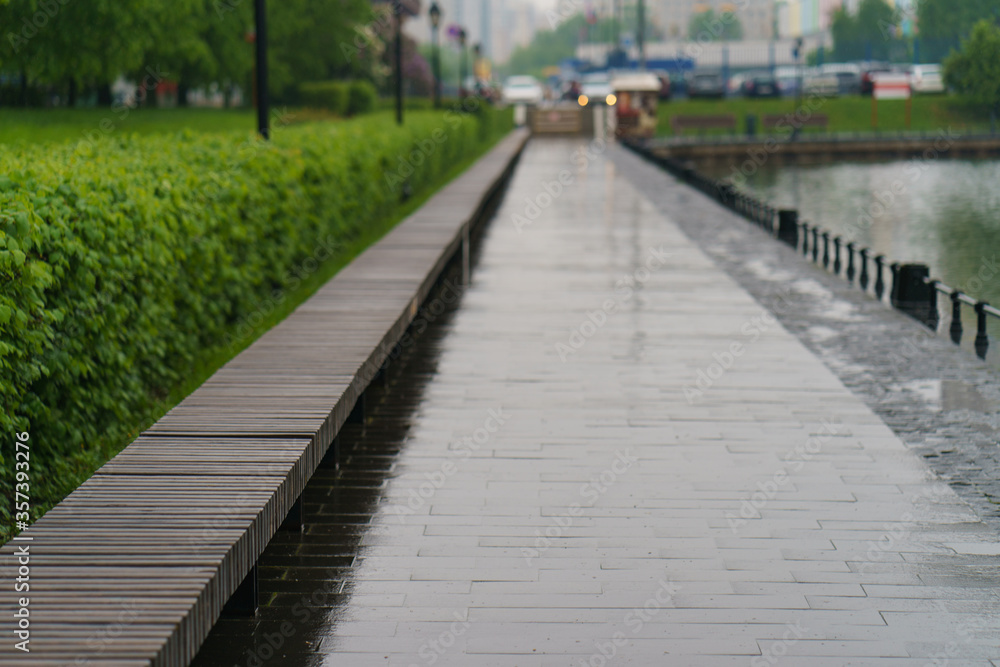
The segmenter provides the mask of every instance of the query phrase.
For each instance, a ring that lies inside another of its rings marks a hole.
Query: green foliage
[[[963,41],[961,51],[953,52],[944,62],[944,74],[947,85],[966,96],[974,104],[987,111],[1000,111],[1000,28],[985,19],[976,23],[969,38]]]
[[[403,127],[394,126],[385,114],[351,121],[282,128],[269,143],[230,135],[169,135],[111,138],[77,144],[28,146],[0,152],[0,398],[0,431],[31,431],[34,474],[54,478],[62,465],[102,443],[127,441],[143,427],[141,415],[181,381],[200,351],[220,346],[266,302],[280,302],[303,281],[303,267],[316,257],[317,248],[344,245],[398,208],[401,196],[395,184],[402,177],[415,192],[428,186],[510,127],[510,113],[482,110],[475,114],[411,114]],[[408,156],[422,153],[419,163]]]
[[[348,114],[352,116],[371,112],[375,110],[378,98],[375,86],[369,82],[365,81],[355,81],[350,83],[349,93]]]
[[[1000,17],[1000,0],[917,0],[917,20],[920,32],[921,56],[925,62],[939,62],[953,49],[958,48],[962,40],[969,36],[974,25],[982,19],[997,21]]]
[[[249,90],[254,51],[247,34],[253,30],[253,3],[242,0],[89,0],[85,2],[58,0],[22,0],[0,4],[0,26],[4,26],[0,49],[0,74],[25,74],[33,85],[52,85],[75,91],[77,86],[107,91],[109,84],[122,74],[137,76],[151,67],[180,83],[181,90],[218,81],[227,91],[235,84]],[[270,86],[279,95],[294,89],[297,82],[342,78],[373,78],[381,50],[370,44],[357,45],[357,36],[378,20],[368,0],[285,0],[268,3]]]
[[[345,81],[323,81],[321,82],[307,82],[299,85],[299,97],[303,105],[314,108],[325,109],[341,116],[348,116],[350,90],[351,84]]]
[[[831,28],[834,44],[831,60],[835,62],[870,59],[875,60],[889,60],[891,55],[899,21],[899,13],[885,0],[861,0],[857,14],[851,14],[843,5],[836,8],[832,13]]]
[[[688,39],[695,41],[727,41],[738,40],[742,38],[742,25],[734,12],[720,12],[717,16],[711,8],[702,12],[694,14],[691,18],[688,29]]]

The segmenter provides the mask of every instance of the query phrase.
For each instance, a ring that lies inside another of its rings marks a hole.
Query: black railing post
[[[885,258],[884,255],[878,254],[874,259],[876,267],[876,279],[874,287],[876,295],[879,300],[883,298],[885,287],[883,272],[883,266]]]
[[[926,323],[929,328],[936,331],[939,323],[939,312],[937,306],[937,285],[939,281],[935,280],[931,280],[926,283],[929,288],[927,295],[927,318]]]
[[[778,214],[778,239],[792,246],[793,248],[797,247],[798,241],[798,211],[794,209],[781,209]]]
[[[976,355],[985,360],[988,348],[987,319],[987,314],[984,309],[987,304],[985,301],[978,301],[974,307],[977,317],[977,333],[974,344]]]
[[[824,244],[823,251],[823,264],[824,268],[829,268],[830,261],[829,248],[829,244],[830,240],[829,233],[824,231],[822,235],[823,235]]]
[[[960,297],[962,293],[956,289],[951,292],[950,297],[952,304],[952,317],[949,331],[951,339],[956,345],[960,344],[963,333],[961,317],[961,302]]]
[[[801,223],[802,235],[803,240],[802,247],[803,255],[808,257],[809,251],[809,227],[807,223],[803,222]]]
[[[929,276],[929,268],[922,264],[893,264],[894,281],[891,293],[891,302],[893,306],[929,326],[932,322],[928,306],[930,300],[927,293],[928,289],[934,288],[925,281]]]
[[[834,272],[837,276],[840,274],[842,265],[841,260],[841,237],[838,236],[834,238],[835,253],[834,264]]]
[[[813,226],[812,231],[812,259],[814,263],[818,263],[819,244],[818,240],[819,236],[819,231],[817,226]]]
[[[866,290],[869,283],[868,262],[868,248],[862,248],[859,252],[861,265],[861,269],[859,279],[859,284],[862,289]]]
[[[846,246],[848,254],[848,261],[846,273],[846,277],[849,282],[853,282],[855,271],[854,248],[854,242],[848,242]]]

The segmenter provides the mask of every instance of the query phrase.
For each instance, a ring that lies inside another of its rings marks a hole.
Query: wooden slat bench
[[[732,132],[736,132],[736,120],[735,115],[729,114],[722,115],[676,115],[671,117],[671,126],[672,130],[675,135],[680,135],[689,130],[697,130],[701,132],[708,130],[728,130]]]
[[[28,544],[30,552],[30,654],[16,650],[11,632],[0,646],[0,665],[188,665],[227,603],[252,591],[257,558],[285,520],[295,520],[296,501],[369,384],[416,315],[419,308],[484,211],[488,199],[498,191],[528,137],[527,130],[517,130],[345,268],[287,318],[238,355],[24,533],[0,551],[4,581],[13,583],[17,569],[16,549]],[[10,624],[17,601],[11,591],[0,599],[0,611]]]
[[[805,117],[800,117],[793,113],[786,114],[766,114],[761,116],[761,127],[766,130],[782,129],[786,128],[791,129],[799,129],[805,127],[816,127],[825,129],[828,124],[828,116],[825,114],[811,114]]]

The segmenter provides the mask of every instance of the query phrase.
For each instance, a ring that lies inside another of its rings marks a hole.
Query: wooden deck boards
[[[411,322],[449,259],[460,249],[465,226],[473,221],[510,167],[528,135],[518,130],[350,264],[286,319],[248,347],[23,534],[31,542],[11,542],[0,549],[0,564],[8,582],[16,576],[15,548],[28,544],[31,552],[31,653],[16,651],[9,640],[0,645],[0,662],[6,665],[186,665],[285,518],[366,387]],[[15,602],[9,594],[0,601],[0,614],[12,614]]]

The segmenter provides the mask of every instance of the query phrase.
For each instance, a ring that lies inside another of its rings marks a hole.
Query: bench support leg
[[[334,438],[320,462],[319,469],[331,469],[335,470],[339,468],[339,436]]]
[[[365,418],[365,406],[366,394],[362,393],[359,397],[350,414],[347,419],[347,423],[353,423],[364,424]]]
[[[226,603],[221,615],[226,618],[243,618],[256,616],[258,608],[258,589],[257,566],[254,565],[244,580]]]
[[[301,533],[304,527],[304,516],[302,495],[300,494],[289,510],[278,530],[283,531]]]
[[[468,223],[463,227],[462,250],[462,286],[467,288],[470,284],[471,280],[471,246],[469,225]]]

